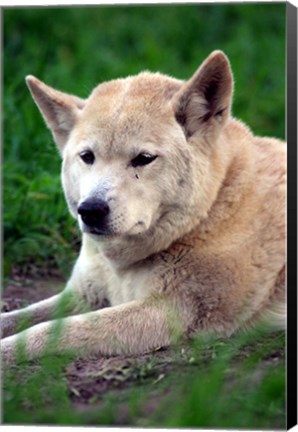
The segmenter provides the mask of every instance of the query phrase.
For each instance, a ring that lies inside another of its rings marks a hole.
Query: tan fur
[[[138,354],[172,343],[177,337],[206,331],[225,336],[261,320],[279,328],[285,326],[285,208],[286,144],[276,139],[255,137],[245,125],[230,116],[233,81],[228,60],[222,52],[216,50],[206,60],[190,80],[185,82],[159,74],[144,72],[136,76],[104,83],[95,88],[86,101],[50,88],[32,76],[26,77],[29,88],[63,156],[62,182],[70,212],[78,221],[83,234],[82,248],[71,277],[63,293],[19,311],[1,314],[3,338],[1,347],[4,360],[13,362],[18,336],[14,335],[18,319],[28,317],[34,326],[20,334],[26,337],[26,346],[29,359],[41,355],[44,350],[59,353],[74,349],[83,354],[96,353],[107,355],[126,353]],[[109,205],[109,213],[102,234],[94,234],[78,214],[78,205],[90,200],[103,200]],[[73,315],[62,320],[61,332],[55,333],[59,321],[48,321],[55,317],[57,305],[61,299],[67,304],[65,315]],[[147,165],[134,167],[132,162],[142,152],[158,157]],[[96,159],[88,166],[79,155],[84,150],[91,150]],[[86,304],[97,309],[105,297],[110,301],[110,307],[86,313]],[[48,334],[53,336],[54,342],[47,347]]]

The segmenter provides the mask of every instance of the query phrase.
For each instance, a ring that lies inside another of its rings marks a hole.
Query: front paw
[[[1,354],[1,363],[7,365],[12,365],[15,361],[15,337],[13,336],[1,340],[0,344]]]
[[[16,316],[14,312],[9,312],[5,313],[1,313],[0,319],[1,337],[2,338],[6,338],[6,337],[11,335],[15,332],[16,326]]]

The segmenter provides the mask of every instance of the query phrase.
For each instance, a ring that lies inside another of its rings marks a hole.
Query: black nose
[[[107,202],[101,199],[93,199],[84,201],[80,204],[78,208],[78,212],[81,216],[84,223],[90,227],[93,227],[101,230],[105,228],[107,216],[109,214],[110,210],[109,206]]]

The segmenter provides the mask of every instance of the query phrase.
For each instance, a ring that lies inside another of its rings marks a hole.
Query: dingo
[[[49,351],[56,353],[77,349],[79,353],[107,355],[143,353],[160,346],[167,346],[180,336],[188,336],[198,332],[214,332],[221,335],[229,335],[239,328],[261,320],[279,327],[285,326],[285,210],[286,144],[280,140],[254,136],[245,125],[231,116],[233,81],[228,58],[220,51],[214,51],[203,63],[191,79],[185,82],[157,73],[143,72],[136,76],[100,84],[86,100],[52,89],[31,75],[26,78],[32,96],[52,133],[63,159],[62,182],[69,210],[78,221],[83,236],[81,251],[65,290],[60,294],[20,310],[2,314],[2,356],[7,363],[14,360],[18,335],[26,336],[26,348],[29,359],[40,356],[46,347],[48,336],[53,335],[57,306],[64,298],[65,313],[60,333],[56,335]],[[15,336],[18,320],[29,317],[31,327]],[[99,304],[105,297],[111,306],[100,309]],[[85,303],[98,310],[85,311]]]

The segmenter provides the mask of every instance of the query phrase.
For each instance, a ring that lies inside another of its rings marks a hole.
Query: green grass
[[[214,49],[223,49],[229,57],[234,73],[235,82],[234,115],[249,124],[255,133],[285,138],[285,4],[224,4],[218,5],[183,5],[112,7],[41,8],[5,9],[3,13],[4,37],[3,169],[4,272],[7,276],[12,266],[24,266],[28,263],[54,265],[67,275],[75,258],[79,237],[75,221],[69,216],[60,186],[60,158],[51,138],[23,80],[27,74],[33,74],[49,84],[67,92],[86,97],[95,85],[102,81],[139,72],[144,69],[155,70],[185,79],[191,76],[206,56]]]
[[[126,425],[142,427],[195,428],[201,427],[222,428],[283,429],[285,425],[285,398],[284,333],[279,332],[269,335],[261,335],[256,332],[251,332],[247,334],[235,336],[229,340],[195,339],[187,349],[176,347],[173,351],[175,366],[168,370],[152,356],[142,363],[136,361],[122,371],[121,377],[122,389],[107,392],[103,395],[95,395],[87,406],[84,414],[74,411],[69,396],[71,392],[64,377],[64,369],[71,358],[65,357],[45,357],[41,364],[16,366],[7,374],[4,382],[3,417],[4,424],[114,425]],[[100,371],[93,377],[116,381],[116,376]],[[279,361],[269,361],[276,352],[280,353]]]

